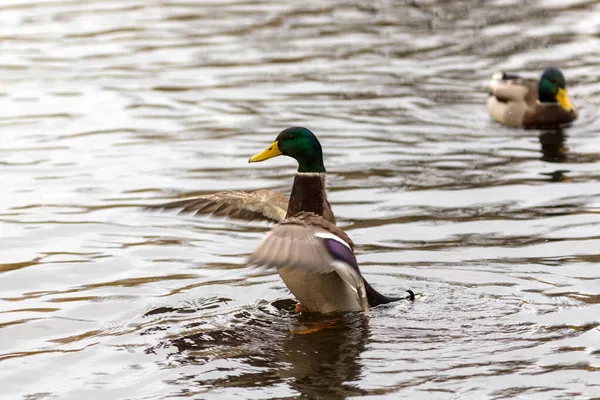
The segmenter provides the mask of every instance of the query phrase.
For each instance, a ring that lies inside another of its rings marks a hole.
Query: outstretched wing
[[[313,230],[305,225],[292,223],[289,218],[285,223],[276,225],[262,240],[247,261],[251,265],[278,269],[284,267],[292,269],[303,269],[312,273],[321,274],[332,272],[335,268],[331,265],[333,259],[320,238],[316,237]]]
[[[255,220],[264,220],[272,222],[280,222],[285,218],[289,201],[288,197],[279,192],[267,190],[260,190],[252,192],[234,191],[216,193],[147,207],[147,209],[154,210],[160,210],[179,209],[183,213],[192,213],[195,215],[210,215],[250,221]]]

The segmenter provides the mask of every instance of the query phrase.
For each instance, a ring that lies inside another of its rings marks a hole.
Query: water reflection
[[[568,149],[565,144],[567,136],[564,132],[562,128],[554,128],[554,129],[542,131],[539,135],[542,155],[541,160],[551,163],[563,163],[568,161]],[[541,173],[541,175],[548,176],[550,182],[571,182],[571,178],[566,174],[571,171],[563,169]]]
[[[261,307],[257,310],[246,310],[235,313],[231,319],[232,325],[226,328],[216,329],[208,327],[208,321],[195,322],[184,327],[185,335],[173,337],[145,351],[150,355],[166,350],[168,354],[164,362],[168,367],[219,364],[217,359],[227,359],[227,363],[216,368],[202,369],[196,374],[188,374],[174,382],[187,388],[192,384],[200,390],[211,388],[238,388],[265,387],[283,384],[307,398],[342,399],[352,395],[365,394],[362,390],[351,384],[359,379],[361,372],[360,355],[364,350],[370,334],[368,319],[361,313],[349,313],[329,315],[299,314],[287,311],[290,301],[283,300],[276,303],[277,311],[270,307]],[[153,327],[148,332],[162,331],[167,328]],[[165,308],[159,308],[148,315],[154,315]]]
[[[565,162],[567,159],[567,155],[568,149],[565,145],[566,137],[562,128],[558,128],[556,129],[542,131],[539,136],[541,147],[542,156],[541,160],[549,162],[558,163]]]
[[[600,32],[598,1],[558,0],[484,2],[480,0],[397,2],[324,1],[317,3],[249,1],[66,1],[14,0],[0,3],[2,90],[0,97],[0,293],[0,397],[81,399],[245,398],[348,397],[367,389],[372,395],[488,398],[526,396],[535,373],[536,396],[591,398],[598,393],[597,378],[590,371],[598,366],[600,181],[600,121],[597,117]],[[336,215],[356,244],[360,265],[383,293],[398,293],[406,284],[428,296],[408,312],[373,313],[367,322],[350,316],[324,330],[308,335],[292,335],[312,323],[268,303],[289,295],[277,277],[246,278],[240,265],[268,228],[263,225],[137,212],[133,205],[154,204],[182,193],[206,194],[224,190],[290,189],[294,166],[282,160],[249,168],[246,157],[273,139],[272,133],[295,124],[315,128],[326,152],[330,195]],[[532,77],[550,63],[562,67],[569,78],[569,93],[581,112],[577,121],[562,133],[507,129],[489,121],[482,84],[497,70],[519,71]],[[571,174],[574,182],[555,184]]]
[[[541,175],[548,176],[550,181],[553,182],[570,182],[572,181],[570,177],[566,174],[570,172],[569,170],[556,170],[552,172],[549,172],[541,173]]]
[[[361,390],[350,383],[359,380],[362,365],[358,362],[360,354],[364,351],[370,332],[367,318],[363,315],[354,313],[337,317],[329,328],[313,333],[304,335],[298,334],[289,334],[283,342],[283,361],[290,364],[290,369],[284,369],[281,373],[282,377],[291,378],[290,386],[308,398],[314,399],[319,398],[342,399],[348,396],[362,394]]]

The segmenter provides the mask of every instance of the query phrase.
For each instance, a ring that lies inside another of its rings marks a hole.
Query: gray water
[[[0,399],[258,399],[275,398],[340,399],[349,397],[459,399],[580,399],[600,396],[600,211],[599,134],[600,1],[321,1],[314,5],[286,1],[2,0],[0,10]],[[292,298],[277,275],[250,275],[243,263],[270,225],[142,211],[140,207],[194,194],[266,188],[289,192],[296,163],[285,157],[249,165],[246,158],[267,146],[282,128],[303,125],[316,132],[325,150],[330,198],[340,224],[357,244],[357,258],[366,277],[382,293],[401,296],[408,287],[419,295],[413,304],[399,303],[373,309],[367,319],[360,314],[326,317],[299,316],[288,311]],[[535,77],[550,64],[563,68],[580,119],[563,131],[544,132],[506,128],[491,121],[485,108],[487,80],[499,68]],[[313,334],[297,334],[314,323],[329,327]]]

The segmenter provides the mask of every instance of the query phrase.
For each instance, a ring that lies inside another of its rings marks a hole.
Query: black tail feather
[[[377,291],[364,279],[365,289],[368,301],[370,307],[372,307],[383,304],[386,304],[397,301],[404,300],[415,301],[415,295],[412,290],[406,290],[410,295],[403,297],[388,297],[382,294]]]

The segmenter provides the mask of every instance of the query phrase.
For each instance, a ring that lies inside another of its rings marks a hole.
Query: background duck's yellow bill
[[[561,88],[559,88],[557,93],[556,95],[556,99],[560,106],[565,110],[569,112],[573,111],[574,108],[569,98],[565,89]]]
[[[271,158],[276,157],[282,154],[278,147],[278,143],[279,142],[275,141],[268,147],[263,151],[251,157],[249,160],[250,163],[263,161]]]

